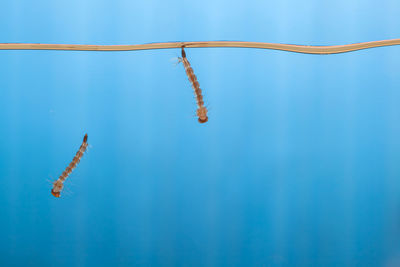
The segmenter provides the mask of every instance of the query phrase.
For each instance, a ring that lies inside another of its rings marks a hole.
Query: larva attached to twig
[[[182,58],[179,58],[179,61],[183,63],[185,70],[189,80],[191,83],[194,90],[197,104],[198,108],[196,112],[197,117],[198,115],[198,120],[200,123],[204,123],[208,121],[207,110],[207,109],[204,105],[203,97],[202,95],[202,91],[200,88],[199,81],[198,83],[197,78],[187,58],[186,59],[186,54],[184,50],[184,47],[182,45]]]
[[[71,162],[68,166],[60,176],[53,184],[53,187],[51,191],[52,195],[56,197],[60,197],[61,193],[62,190],[64,185],[63,184],[64,182],[74,169],[80,161],[88,146],[87,140],[89,135],[85,134],[83,141],[78,151]]]

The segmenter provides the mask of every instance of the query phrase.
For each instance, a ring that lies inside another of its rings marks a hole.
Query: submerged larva
[[[194,90],[197,104],[198,108],[196,112],[197,117],[198,115],[198,120],[200,123],[204,123],[208,121],[207,110],[207,109],[204,105],[203,97],[202,95],[202,91],[200,88],[199,81],[198,83],[197,78],[187,58],[186,59],[186,54],[184,50],[184,47],[182,45],[182,58],[179,59],[183,64],[187,75],[189,80],[191,83]]]
[[[88,144],[87,142],[88,136],[89,135],[85,134],[83,141],[78,151],[71,162],[57,180],[53,183],[53,187],[51,191],[52,195],[56,197],[60,197],[64,182],[74,169],[80,161],[83,155],[87,148]]]

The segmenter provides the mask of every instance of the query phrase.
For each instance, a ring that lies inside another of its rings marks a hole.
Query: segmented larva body
[[[53,183],[53,187],[51,191],[52,195],[56,197],[60,197],[64,182],[74,169],[80,161],[83,155],[86,150],[88,145],[87,141],[88,137],[86,133],[83,139],[83,142],[78,151],[71,162],[57,180]]]
[[[186,59],[186,54],[184,50],[184,47],[182,47],[182,57],[180,60],[183,64],[187,75],[189,80],[191,83],[194,90],[197,104],[198,108],[196,112],[197,117],[198,115],[198,120],[200,123],[204,123],[208,121],[207,110],[207,109],[204,105],[203,97],[202,95],[202,91],[200,88],[199,81],[198,83],[197,78],[187,58]]]

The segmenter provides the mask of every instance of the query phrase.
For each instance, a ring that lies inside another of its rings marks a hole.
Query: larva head
[[[59,198],[60,196],[60,192],[55,192],[52,188],[51,193],[54,197],[55,197]]]
[[[51,191],[52,195],[56,197],[60,197],[61,192],[63,188],[63,182],[59,180],[58,180],[53,183],[53,187]]]
[[[204,123],[208,121],[207,110],[207,108],[203,106],[203,107],[198,108],[197,111],[198,120],[200,123]]]
[[[200,123],[204,123],[208,121],[208,117],[204,117],[206,118],[198,118],[198,122]]]

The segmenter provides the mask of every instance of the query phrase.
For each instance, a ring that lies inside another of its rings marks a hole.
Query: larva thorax
[[[63,181],[62,181],[59,179],[57,180],[53,183],[53,187],[51,191],[52,195],[56,197],[60,197],[61,192],[63,188]]]
[[[203,106],[197,109],[196,114],[198,116],[198,120],[200,123],[204,123],[208,121],[207,110],[207,108]]]
[[[204,99],[203,101],[202,91],[200,88],[199,81],[198,83],[197,78],[187,58],[186,59],[186,54],[184,50],[184,47],[182,47],[182,57],[180,60],[183,64],[187,75],[190,82],[191,82],[195,95],[198,108],[196,112],[197,117],[198,115],[198,120],[200,123],[204,123],[208,121],[207,110],[207,109],[204,105]]]

